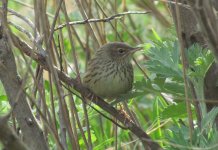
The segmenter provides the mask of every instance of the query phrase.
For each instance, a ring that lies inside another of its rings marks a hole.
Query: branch
[[[13,109],[13,111],[24,136],[24,141],[27,146],[32,150],[40,149],[41,150],[47,150],[48,148],[45,140],[43,136],[42,131],[39,126],[34,117],[27,102],[26,96],[24,92],[23,91],[23,85],[21,80],[18,76],[15,60],[14,56],[11,49],[9,31],[7,27],[7,21],[6,14],[7,10],[8,9],[4,10],[4,15],[0,13],[0,21],[3,25],[0,25],[0,79],[3,85],[11,106]],[[6,4],[5,0],[4,3]]]
[[[218,60],[218,26],[217,17],[215,13],[214,12],[214,7],[211,1],[195,0],[189,0],[188,2],[196,17],[200,26],[201,31],[203,32],[204,36],[207,40],[211,49],[215,56],[217,62]]]
[[[69,25],[77,25],[90,23],[103,22],[108,22],[114,19],[119,19],[123,16],[133,14],[147,14],[151,12],[147,11],[129,11],[127,12],[119,13],[106,18],[98,19],[88,19],[80,21],[69,22]],[[61,24],[63,25],[59,25],[55,30],[56,32],[56,30],[64,28],[67,24]]]
[[[124,113],[120,112],[112,106],[110,105],[101,98],[97,96],[92,93],[80,83],[75,79],[69,77],[68,75],[61,71],[55,66],[53,66],[54,71],[56,71],[58,75],[59,79],[67,85],[71,86],[82,95],[92,102],[99,106],[99,107],[107,112],[115,118],[125,125],[125,127],[133,133],[140,139],[141,139],[143,144],[148,146],[153,150],[157,150],[161,149],[159,145],[149,137],[150,136],[146,133],[139,127],[129,118]],[[14,45],[22,52],[29,56],[33,59],[45,69],[49,71],[50,71],[48,65],[45,60],[46,60],[46,57],[40,54],[35,53],[36,57],[32,57],[32,56],[28,54],[31,54],[32,48],[19,38],[15,35],[12,32],[11,35]]]
[[[21,150],[27,150],[27,148],[24,144],[19,138],[13,130],[9,127],[7,123],[10,115],[10,112],[8,115],[0,117],[0,142],[1,140],[4,146],[5,150],[14,150],[12,149]]]

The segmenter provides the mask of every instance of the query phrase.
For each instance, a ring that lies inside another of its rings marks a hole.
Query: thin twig
[[[124,16],[126,15],[135,14],[147,14],[151,12],[148,11],[129,11],[127,12],[119,13],[106,18],[98,19],[88,19],[80,21],[69,22],[69,25],[78,25],[90,23],[103,22],[108,22],[114,19],[119,19]],[[61,29],[67,26],[65,25],[67,24],[61,24],[63,25],[59,25],[55,30],[55,31],[59,29]]]
[[[28,39],[29,38],[33,43],[35,39],[31,33],[22,27],[10,21],[7,23],[11,25],[14,27],[18,30],[26,35],[27,35]]]
[[[185,52],[184,44],[182,40],[181,24],[180,19],[180,12],[177,4],[176,6],[176,16],[178,24],[178,31],[177,31],[180,43],[180,51],[182,60],[183,68],[182,66],[183,72],[183,77],[185,86],[184,87],[185,93],[186,107],[188,115],[189,125],[189,133],[191,141],[192,141],[193,131],[194,128],[193,119],[191,108],[191,103],[192,102],[188,101],[189,96],[188,95],[188,85],[186,69],[187,69],[187,63]]]
[[[156,2],[163,2],[172,4],[177,5],[188,9],[192,9],[191,8],[189,5],[178,2],[176,2],[172,0],[153,0]]]
[[[38,31],[37,31],[35,26],[31,20],[26,17],[11,9],[8,9],[8,13],[9,12],[13,15],[21,19],[22,20],[31,27],[34,32],[36,29],[36,39],[40,40],[39,39],[40,36]],[[19,25],[17,25],[13,24],[15,26],[15,27]],[[1,9],[3,8],[1,7],[0,7]],[[11,24],[13,23],[9,22]]]

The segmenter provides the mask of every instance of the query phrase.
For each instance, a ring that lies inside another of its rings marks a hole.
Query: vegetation
[[[33,144],[45,143],[44,149],[92,149],[96,150],[109,149],[155,149],[180,150],[192,149],[197,150],[218,150],[218,135],[216,123],[218,108],[213,106],[210,110],[204,100],[208,99],[211,105],[216,107],[216,97],[209,99],[205,93],[205,78],[217,58],[216,52],[210,39],[202,44],[197,40],[190,44],[186,44],[181,29],[190,22],[183,23],[178,16],[183,14],[178,12],[182,7],[190,10],[193,6],[192,0],[188,5],[182,2],[178,4],[168,1],[134,0],[116,0],[112,1],[102,0],[68,0],[64,1],[38,0],[4,0],[0,2],[0,14],[1,27],[9,49],[13,51],[13,55],[16,63],[15,74],[10,73],[10,69],[5,62],[6,70],[2,69],[1,64],[5,61],[0,50],[0,78],[2,82],[0,86],[0,131],[1,149],[6,146],[3,134],[1,130],[3,123],[8,124],[17,134],[19,141],[30,149],[40,149]],[[134,66],[134,85],[132,91],[111,102],[101,103],[102,99],[91,95],[88,90],[81,86],[80,79],[85,71],[88,62],[98,48],[106,42],[122,41],[134,46],[143,46],[143,51],[136,53],[132,62]],[[31,108],[30,114],[25,108],[26,100]],[[40,138],[38,131],[42,131],[44,138]],[[16,73],[19,74],[20,79],[17,83]],[[2,42],[0,42],[0,48],[4,49]],[[18,84],[13,89],[13,84]],[[33,133],[29,134],[31,128]],[[13,83],[10,88],[10,81]],[[207,31],[201,31],[201,34]]]

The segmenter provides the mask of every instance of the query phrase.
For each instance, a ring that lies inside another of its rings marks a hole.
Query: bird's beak
[[[132,49],[131,49],[130,53],[135,53],[135,52],[143,49],[143,47],[136,47]]]

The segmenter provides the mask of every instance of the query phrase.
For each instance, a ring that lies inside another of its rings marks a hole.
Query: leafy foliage
[[[110,22],[90,24],[78,25],[72,27],[73,35],[73,39],[79,64],[79,72],[84,72],[86,64],[90,55],[98,48],[97,39],[102,43],[121,40],[134,46],[138,43],[145,41],[153,41],[144,44],[144,53],[137,58],[150,79],[145,78],[141,71],[135,67],[135,79],[133,91],[123,95],[117,100],[111,104],[121,110],[123,106],[117,103],[127,101],[130,111],[137,121],[136,122],[151,136],[153,140],[158,140],[160,145],[167,150],[194,149],[217,149],[217,143],[218,135],[217,130],[213,123],[218,112],[218,109],[214,109],[205,114],[201,124],[196,124],[195,109],[193,105],[192,110],[195,126],[191,140],[188,124],[188,115],[186,109],[183,70],[180,53],[180,46],[176,36],[176,32],[175,28],[164,30],[158,22],[149,15],[144,16],[140,15],[130,15],[115,19]],[[100,150],[114,147],[117,141],[118,149],[142,149],[140,141],[129,131],[118,128],[110,121],[88,106],[86,115],[80,97],[71,93],[65,88],[61,86],[62,90],[58,92],[55,85],[44,72],[40,79],[34,75],[38,67],[37,63],[33,61],[30,65],[24,63],[24,59],[15,49],[16,60],[21,77],[28,76],[28,85],[22,85],[27,88],[26,92],[35,99],[39,109],[45,112],[44,118],[49,120],[47,125],[50,125],[56,129],[55,135],[57,134],[58,140],[64,143],[65,139],[61,139],[64,135],[66,139],[67,148],[71,149],[72,147],[69,136],[64,123],[64,129],[62,128],[61,113],[62,108],[68,109],[64,115],[69,116],[69,124],[66,125],[67,129],[72,126],[72,131],[77,138],[80,149],[86,149],[88,145],[84,142],[82,130],[86,139],[90,131],[91,142],[94,150]],[[204,99],[203,90],[203,79],[207,71],[214,59],[212,53],[195,44],[185,51],[188,64],[187,73],[186,77],[193,83],[198,99]],[[84,19],[81,14],[81,10],[92,18],[100,18],[129,9],[133,10],[138,7],[141,9],[144,6],[139,4],[142,0],[132,1],[125,1],[118,0],[114,5],[112,1],[104,4],[104,1],[93,1],[92,5],[88,6],[89,1],[80,1],[85,9],[74,7],[68,10],[71,21]],[[71,77],[76,78],[74,59],[71,45],[66,27],[65,28],[54,31],[54,42],[51,48],[55,47],[54,58],[57,63],[57,68],[62,63],[64,71],[68,72]],[[31,9],[24,9],[23,3],[30,2],[27,6],[34,5],[33,1],[26,0],[17,6],[17,1],[9,1],[9,8],[14,9],[22,14],[28,14],[27,18],[34,20],[35,16],[29,17],[35,12]],[[6,113],[10,109],[7,98],[1,85],[0,87],[0,114]],[[51,24],[53,20],[53,15],[56,14],[56,7],[52,1],[47,1],[46,14],[51,17],[47,20]],[[47,139],[51,149],[57,149],[53,134],[48,133]],[[26,28],[26,24],[20,23],[19,19],[9,18],[10,22],[14,22],[29,31],[32,28]],[[33,46],[24,34],[20,34],[15,27],[12,27],[12,32],[17,34]],[[62,12],[60,12],[56,26],[66,23]],[[62,94],[66,107],[61,107],[59,97],[60,92]],[[157,2],[156,6],[162,10],[165,10],[165,4]],[[35,92],[36,86],[34,81],[40,80],[39,86],[40,91]],[[43,38],[45,33],[40,33],[43,35],[40,40],[39,44],[47,45]],[[108,116],[108,114],[96,106],[99,111]],[[87,127],[86,117],[88,116],[89,120],[89,127]],[[144,54],[148,60],[140,59]],[[75,103],[75,111],[72,106],[71,101]],[[33,112],[38,115],[37,110],[33,107]],[[72,7],[66,0],[66,4]],[[98,4],[103,8],[97,8]],[[40,30],[43,27],[38,24]],[[77,114],[78,120],[74,119]],[[144,0],[147,5],[149,1]],[[73,99],[68,95],[72,94]],[[82,129],[79,128],[78,121]],[[187,96],[191,97],[190,92]],[[40,123],[45,121],[38,120]],[[168,11],[160,11],[164,13]],[[78,40],[76,37],[78,33]]]
[[[214,124],[214,120],[218,113],[218,108],[214,108],[216,109],[212,109],[203,119],[201,124],[201,128],[197,127],[194,129],[192,139],[190,139],[190,134],[189,129],[187,126],[181,125],[174,126],[167,130],[166,137],[169,142],[170,142],[168,147],[167,145],[167,149],[172,150],[178,150],[182,149],[186,150],[194,148],[199,148],[204,149],[204,148],[212,150],[216,150],[218,147],[217,142],[218,136],[218,132],[216,128],[213,124]]]
[[[190,135],[188,126],[184,125],[187,123],[179,124],[174,121],[184,119],[185,122],[187,117],[186,105],[184,95],[184,84],[182,72],[182,64],[179,53],[179,44],[175,41],[162,41],[158,40],[157,42],[154,42],[152,47],[148,50],[146,52],[149,58],[145,65],[150,72],[150,84],[147,84],[147,88],[152,89],[153,93],[155,93],[157,97],[162,97],[169,100],[167,101],[171,102],[167,105],[156,107],[153,109],[154,113],[159,109],[158,116],[155,117],[159,122],[163,121],[171,117],[176,124],[174,124],[162,133],[167,140],[167,149],[190,149],[196,147],[202,148],[211,147],[211,149],[216,149],[217,147],[215,143],[218,137],[218,133],[215,126],[213,126],[213,123],[218,110],[217,108],[206,114],[202,121],[201,128],[196,126],[193,133],[193,138],[190,142]],[[189,62],[188,75],[187,77],[194,83],[194,87],[203,87],[203,78],[207,70],[213,61],[214,60],[213,56],[210,51],[203,49],[198,45],[193,45],[190,49],[186,50],[188,62]],[[201,95],[204,90],[199,88],[197,95]],[[193,114],[195,114],[194,106],[192,109]],[[166,93],[163,97],[162,93]],[[141,84],[137,83],[138,87]],[[159,117],[162,119],[160,121]],[[157,131],[160,133],[160,130]],[[159,95],[157,95],[158,91]]]

